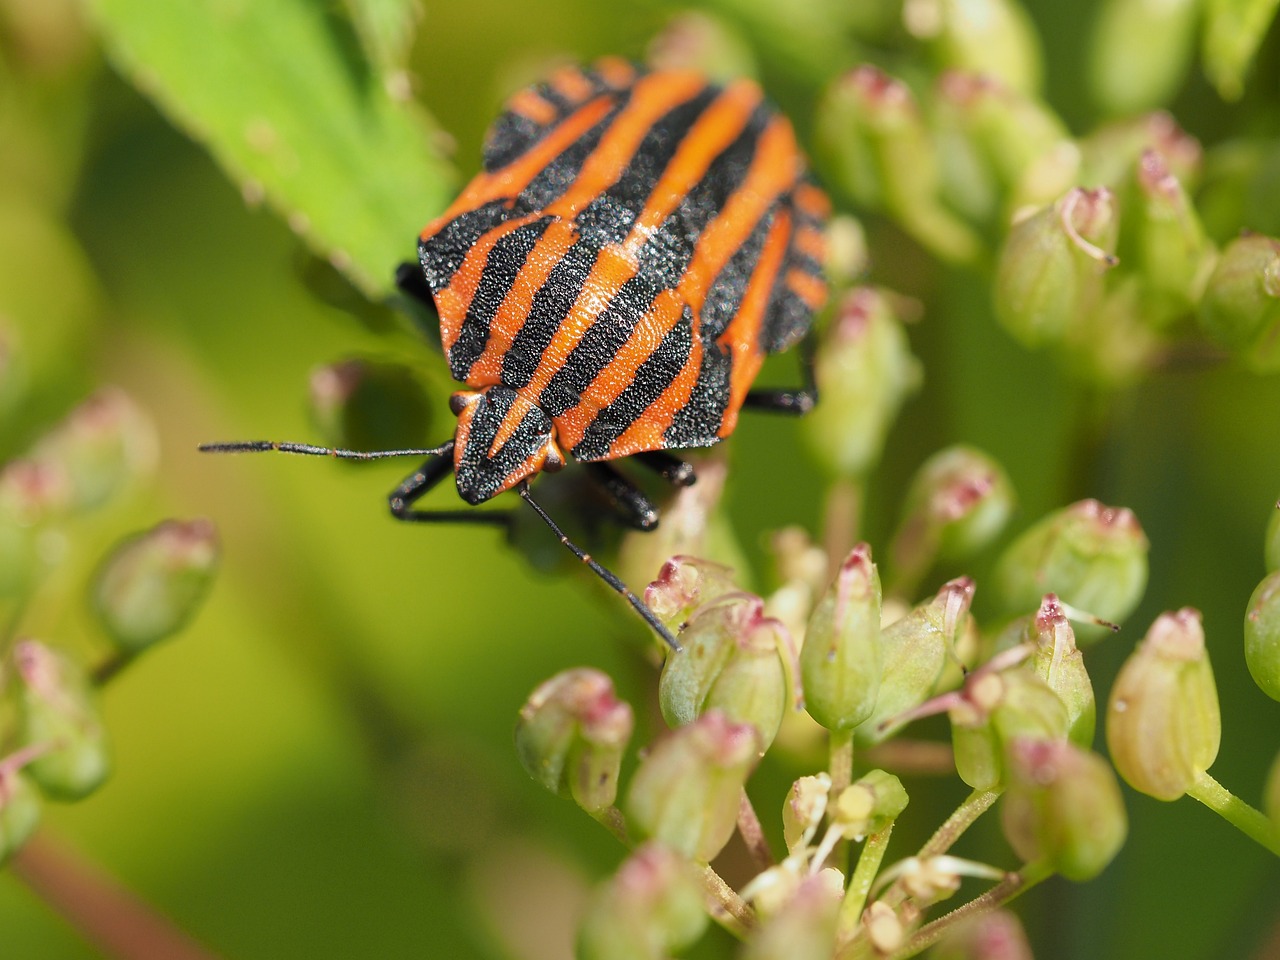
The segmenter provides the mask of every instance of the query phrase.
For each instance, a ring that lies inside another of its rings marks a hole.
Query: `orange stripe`
[[[810,183],[801,182],[795,187],[794,196],[797,207],[803,212],[819,219],[824,219],[830,215],[831,209],[830,201],[824,192]]]
[[[527,118],[541,126],[546,126],[553,122],[557,116],[556,106],[545,99],[532,88],[527,88],[522,90],[509,99],[505,106],[507,110]]]
[[[635,80],[635,71],[632,65],[624,59],[610,56],[599,59],[594,65],[595,70],[607,84],[620,90],[630,85]]]
[[[558,69],[552,74],[549,81],[552,88],[574,104],[584,101],[593,93],[593,88],[590,82],[586,79],[578,68],[571,66],[566,66]]]
[[[786,284],[813,310],[818,310],[825,304],[828,293],[827,285],[823,280],[804,270],[797,268],[793,268],[787,271]]]
[[[661,449],[666,446],[665,434],[673,422],[677,413],[687,405],[700,375],[703,353],[702,343],[695,333],[692,348],[684,366],[660,396],[610,446],[610,456],[616,458],[650,450]]]
[[[733,358],[729,401],[722,419],[719,436],[728,436],[736,425],[737,416],[745,397],[763,362],[763,356],[758,343],[760,330],[776,279],[782,265],[791,235],[791,215],[786,209],[780,211],[769,233],[738,312],[718,341],[729,347]]]
[[[494,200],[515,197],[560,153],[589,130],[607,114],[614,102],[613,96],[602,96],[590,102],[564,120],[541,140],[509,165],[489,174],[482,174],[475,177],[448,209],[424,228],[421,234],[423,240],[428,240],[449,222],[464,213]]]
[[[490,324],[487,342],[481,355],[472,366],[467,381],[470,386],[481,387],[500,383],[503,358],[512,345],[529,316],[535,296],[547,281],[553,269],[579,237],[572,221],[558,220],[553,222],[539,239],[519,272]]]
[[[826,244],[825,237],[821,231],[805,226],[800,226],[795,232],[793,242],[795,248],[821,265],[825,261],[826,253]]]

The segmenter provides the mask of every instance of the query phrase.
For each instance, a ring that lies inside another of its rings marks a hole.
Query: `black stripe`
[[[572,308],[594,266],[600,250],[594,242],[579,240],[572,245],[552,270],[546,282],[533,297],[529,314],[510,348],[503,358],[502,383],[516,390],[527,386],[553,336]]]
[[[618,114],[629,98],[629,91],[620,96],[612,109],[597,123],[571,144],[542,169],[518,196],[516,204],[521,211],[541,210],[561,196],[577,178],[586,160],[597,148],[604,134],[616,119]]]
[[[777,203],[762,216],[746,239],[725,265],[710,286],[701,312],[700,333],[704,344],[718,339],[739,311],[755,267],[759,260],[768,235],[776,216]]]
[[[497,240],[490,251],[478,285],[470,304],[456,341],[448,352],[451,373],[455,380],[466,382],[471,367],[481,354],[489,337],[491,324],[497,311],[532,249],[554,218],[546,217],[520,227]]]
[[[434,293],[438,293],[449,285],[454,275],[480,236],[509,219],[512,213],[501,200],[485,204],[462,214],[446,224],[433,236],[419,242],[419,256],[428,283]]]
[[[683,368],[692,350],[694,319],[691,309],[686,304],[681,318],[666,334],[656,350],[641,364],[631,382],[619,396],[598,413],[572,452],[578,459],[586,461],[607,458],[611,444],[639,419],[671,384]]]
[[[775,280],[764,319],[759,332],[758,344],[763,353],[772,353],[784,350],[800,340],[812,324],[815,312],[786,282],[786,262]]]
[[[797,269],[821,279],[825,276],[823,267],[814,259],[796,247],[794,243],[788,253],[785,270]]]
[[[732,356],[729,350],[721,345],[703,340],[704,353],[697,381],[687,404],[678,412],[664,438],[666,448],[704,447],[719,442],[718,430],[731,393]]]
[[[648,129],[620,177],[581,211],[575,219],[584,236],[597,236],[601,244],[617,241],[627,235],[682,141],[699,117],[722,92],[719,87],[708,86],[669,110]]]

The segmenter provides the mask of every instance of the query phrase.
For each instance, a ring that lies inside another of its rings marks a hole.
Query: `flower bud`
[[[20,769],[26,758],[21,754],[0,759],[0,864],[6,860],[21,847],[34,831],[40,819],[40,801],[38,793],[31,781]]]
[[[37,548],[41,525],[67,508],[71,497],[70,484],[65,472],[55,464],[29,459],[19,459],[6,464],[0,471],[0,599],[18,597],[25,593],[36,579],[36,571],[42,565],[41,552]]]
[[[14,649],[15,666],[22,682],[20,703],[23,745],[42,752],[28,764],[27,771],[44,792],[60,799],[75,800],[88,795],[106,779],[111,769],[104,729],[95,692],[85,671],[66,656],[35,640],[23,640]]]
[[[636,850],[610,879],[600,886],[592,897],[579,930],[576,956],[583,960],[662,960],[696,940],[702,934],[707,922],[696,867],[678,854],[656,843],[649,843]]]
[[[1010,612],[1035,608],[1044,594],[1052,591],[1069,604],[1109,621],[1120,622],[1133,611],[1146,587],[1148,541],[1134,514],[1126,508],[1109,508],[1094,500],[1084,500],[1049,514],[1018,537],[1005,550],[996,565],[993,580],[1002,608]],[[1077,642],[1088,642],[1105,635],[1102,627],[1089,627],[1076,630]]]
[[[1013,507],[1013,496],[1010,482],[1002,467],[983,452],[958,444],[936,453],[921,466],[913,479],[904,502],[903,515],[891,548],[895,573],[905,583],[916,584],[937,559],[956,560],[966,558],[989,544],[1004,528]]]
[[[676,556],[664,563],[656,579],[647,586],[644,593],[644,601],[650,608],[668,627],[677,628],[685,624],[696,610],[735,590],[730,568],[721,564],[688,556]]]
[[[836,873],[836,883],[832,883],[833,871],[825,871],[799,879],[795,890],[787,900],[769,913],[761,927],[749,938],[740,955],[741,960],[828,960],[834,953],[837,920],[843,892]]]
[[[826,250],[825,273],[835,288],[842,289],[851,285],[869,271],[870,261],[865,230],[858,220],[846,214],[836,214],[830,219],[825,232]]]
[[[781,654],[787,642],[779,622],[764,616],[762,600],[748,594],[730,594],[701,609],[681,634],[682,650],[668,654],[660,678],[659,699],[664,718],[672,727],[690,723],[711,709],[722,712],[729,721],[751,724],[761,737],[760,750],[767,749],[779,729],[788,700],[787,680]]]
[[[1024,929],[1014,913],[1002,909],[973,916],[954,925],[943,937],[930,955],[933,960],[1034,960]]]
[[[1095,21],[1090,51],[1089,78],[1094,98],[1112,115],[1133,114],[1168,102],[1184,83],[1191,59],[1200,3],[1196,0],[1160,0],[1159,4],[1145,0],[1105,0]]]
[[[1266,568],[1269,572],[1280,571],[1280,502],[1277,502],[1276,507],[1271,513],[1270,519],[1267,527],[1264,553]]]
[[[1234,240],[1223,250],[1209,279],[1198,307],[1198,318],[1201,326],[1209,336],[1227,348],[1239,351],[1248,364],[1260,372],[1270,372],[1280,368],[1280,240],[1256,234],[1246,234]]]
[[[620,765],[634,727],[631,706],[617,699],[609,676],[585,667],[561,672],[538,687],[521,709],[515,732],[516,750],[527,773],[551,792],[573,801],[592,814],[612,805],[616,797]]]
[[[221,553],[214,524],[204,518],[188,521],[169,520],[120,542],[103,561],[91,590],[94,608],[109,637],[121,651],[133,655],[180,631],[197,612],[212,584]]]
[[[1157,799],[1173,801],[1185,793],[1216,759],[1221,731],[1219,704],[1198,611],[1188,608],[1158,616],[1144,639],[1122,667],[1112,687],[1107,716],[1106,736],[1109,752],[1118,772],[1132,787]]]
[[[1257,587],[1250,598],[1244,622],[1244,645],[1246,663],[1255,683],[1272,699],[1280,700],[1280,569],[1267,576]]]
[[[900,220],[906,230],[939,255],[956,260],[968,260],[977,253],[977,242],[970,230],[941,204],[939,171],[936,156],[921,111],[907,85],[866,64],[838,77],[828,88],[819,105],[816,120],[816,151],[826,170],[826,181],[863,208],[882,209]]]
[[[784,838],[789,855],[796,855],[810,843],[827,810],[831,781],[830,775],[823,773],[799,778],[792,784],[783,807],[783,820]]]
[[[88,510],[102,505],[134,480],[149,473],[154,467],[159,452],[153,424],[123,391],[111,387],[100,391],[71,412],[57,427],[38,442],[31,453],[31,459],[56,467],[64,473],[69,486],[69,509]]]
[[[654,69],[695,69],[715,79],[725,80],[758,74],[751,47],[739,33],[723,20],[700,11],[687,10],[674,15],[649,43],[647,61]]]
[[[386,450],[423,445],[429,434],[431,410],[423,385],[413,370],[402,364],[359,358],[350,358],[313,369],[310,379],[310,404],[312,417],[321,433],[331,446],[359,450]]]
[[[908,31],[914,36],[930,45],[935,58],[944,68],[985,73],[997,78],[1008,87],[1026,93],[1034,92],[1041,84],[1042,56],[1034,26],[1023,8],[1011,0],[906,0],[903,11],[903,19]]]
[[[1076,188],[1056,202],[1024,218],[1011,229],[1001,251],[995,277],[994,298],[997,317],[1009,333],[1026,346],[1035,347],[1061,340],[1097,303],[1102,291],[1103,272],[1115,263],[1114,251],[1118,232],[1118,210],[1112,193],[1108,189],[1086,190]]]
[[[880,833],[893,824],[905,809],[910,800],[898,777],[877,768],[870,771],[847,788],[836,798],[830,819],[845,839],[856,839]]]
[[[870,904],[864,912],[862,921],[868,940],[879,955],[887,955],[896,951],[905,941],[906,929],[902,919],[895,910],[882,900],[877,900]]]
[[[883,656],[880,637],[881,591],[879,576],[867,545],[861,543],[846,558],[833,582],[812,613],[799,658],[806,709],[823,726],[832,730],[850,730],[862,723],[874,710],[881,680]]]
[[[992,789],[1006,780],[1005,759],[1008,744],[1017,738],[1056,739],[1066,737],[1069,719],[1064,704],[1040,677],[1023,665],[1001,672],[977,670],[967,678],[961,697],[951,711],[953,748],[956,768],[960,778],[976,789]]]
[[[1193,190],[1199,179],[1203,164],[1203,149],[1198,140],[1186,133],[1168,113],[1156,112],[1100,126],[1079,142],[1081,157],[1079,182],[1099,184],[1118,189],[1127,181],[1143,153],[1150,150],[1158,154],[1173,176],[1189,190]]]
[[[714,710],[673,731],[655,743],[634,774],[627,797],[629,820],[642,836],[651,837],[700,862],[708,862],[716,856],[732,836],[736,824],[742,788],[759,755],[759,735],[751,725],[731,723],[722,712]]]
[[[849,291],[842,300],[816,357],[816,378],[822,392],[822,400],[802,422],[803,435],[820,465],[834,477],[858,477],[874,466],[881,456],[885,437],[903,402],[919,388],[922,376],[919,361],[911,354],[907,337],[888,296],[875,288],[862,287]]]
[[[1137,167],[1134,221],[1126,225],[1146,293],[1159,301],[1156,305],[1161,323],[1182,315],[1199,299],[1208,275],[1206,269],[1212,267],[1211,249],[1198,215],[1185,190],[1160,153],[1149,148],[1142,155]]]
[[[1108,865],[1122,845],[1127,832],[1127,817],[1115,774],[1103,759],[1064,740],[1048,741],[1024,738],[1012,741],[1009,748],[1009,785],[1002,801],[1002,820],[1005,836],[1018,855],[1028,862],[1042,862],[1069,879],[1081,881],[1094,877]]]
[[[860,740],[871,743],[879,742],[892,732],[891,723],[901,715],[919,706],[935,692],[947,666],[955,662],[955,644],[965,629],[975,584],[968,578],[963,577],[946,583],[934,598],[915,607],[903,617],[882,629],[883,666],[882,679],[874,712],[858,729]]]
[[[1029,626],[1029,638],[1035,647],[1029,666],[1060,699],[1066,710],[1068,723],[1067,736],[1076,745],[1087,748],[1092,744],[1096,723],[1096,703],[1091,681],[1084,664],[1083,656],[1076,644],[1074,631],[1055,594],[1047,594]]]
[[[1245,76],[1272,23],[1276,7],[1272,0],[1241,2],[1237,0],[1214,0],[1205,5],[1206,20],[1203,36],[1202,55],[1205,73],[1224,100],[1238,100],[1243,94]]]

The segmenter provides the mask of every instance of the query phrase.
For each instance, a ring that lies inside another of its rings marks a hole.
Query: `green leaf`
[[[345,0],[345,5],[355,25],[367,56],[381,70],[390,72],[404,69],[422,13],[421,3],[417,0]]]
[[[395,264],[413,254],[413,239],[423,225],[442,210],[453,191],[454,174],[433,143],[434,123],[410,104],[397,103],[361,55],[350,25],[310,0],[186,0],[180,3],[156,3],[151,0],[90,0],[89,5],[116,65],[176,123],[207,147],[251,202],[262,198],[280,213],[316,253],[329,259],[369,296],[387,291]]]

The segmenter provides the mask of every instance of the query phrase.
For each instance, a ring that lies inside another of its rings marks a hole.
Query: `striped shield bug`
[[[419,265],[403,264],[397,274],[399,289],[436,311],[451,376],[465,386],[449,402],[459,421],[453,438],[435,449],[366,452],[262,441],[208,444],[212,451],[272,450],[360,459],[417,455],[427,461],[389,495],[390,512],[401,521],[503,523],[503,513],[415,510],[414,503],[452,472],[460,497],[472,506],[514,489],[573,553],[626,599],[670,646],[679,646],[659,619],[621,580],[572,542],[530,494],[530,480],[575,460],[585,465],[626,524],[643,530],[656,526],[659,513],[644,493],[609,462],[629,458],[680,485],[695,482],[693,468],[667,451],[712,446],[733,432],[743,406],[803,414],[816,400],[807,334],[828,293],[822,270],[828,200],[810,180],[791,125],[748,79],[717,86],[695,71],[643,69],[610,57],[589,68],[562,67],[546,81],[515,94],[487,134],[482,170],[419,236]],[[752,388],[765,357],[801,342],[805,386],[795,391]]]

